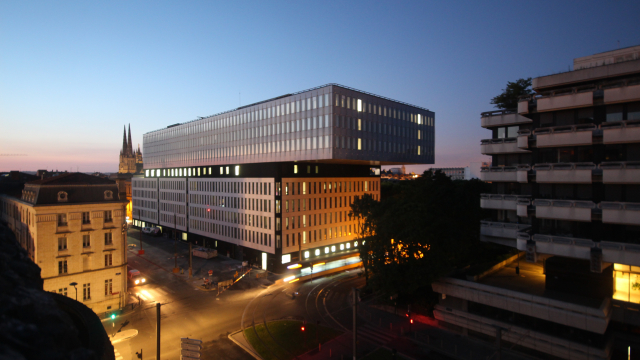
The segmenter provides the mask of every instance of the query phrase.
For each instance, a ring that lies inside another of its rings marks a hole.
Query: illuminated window
[[[220,167],[220,174],[223,175],[224,173],[224,168],[222,167]]]
[[[321,254],[320,249],[316,249],[315,251],[315,255],[318,256]]]
[[[346,249],[350,249],[350,243],[346,243]]]
[[[359,99],[357,101],[357,110],[358,112],[362,112],[362,101],[363,100]]]
[[[298,166],[296,165],[294,165],[294,173],[297,174],[298,172]]]
[[[613,299],[635,303],[640,303],[640,267],[620,264],[614,264],[614,290]]]
[[[235,176],[239,176],[240,168],[240,166],[235,166]]]
[[[285,264],[291,262],[291,254],[285,254],[287,255],[282,255],[282,264]]]
[[[331,252],[335,252],[336,251],[336,247],[335,246],[331,246]]]
[[[344,244],[340,244],[340,250],[344,250]]]
[[[228,176],[229,172],[229,166],[226,166],[225,171],[226,169],[226,173]]]
[[[361,138],[358,138],[357,147],[358,150],[361,150],[362,148],[362,143]]]
[[[360,132],[362,129],[362,120],[360,119],[358,119],[358,126],[357,124],[358,128],[357,128]]]
[[[150,173],[149,174],[149,170],[145,170],[145,177],[149,177]]]
[[[310,255],[309,251],[305,251],[304,253],[304,257],[307,258],[309,258]]]
[[[325,247],[324,250],[325,254],[328,254],[330,250],[329,247]]]

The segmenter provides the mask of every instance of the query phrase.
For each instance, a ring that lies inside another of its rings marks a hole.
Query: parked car
[[[160,228],[156,227],[143,227],[142,230],[143,233],[153,236],[160,236],[162,232]]]
[[[142,276],[138,270],[134,269],[128,271],[129,284],[134,286],[146,284],[146,279]]]

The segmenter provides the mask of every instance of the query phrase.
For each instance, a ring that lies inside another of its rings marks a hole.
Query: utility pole
[[[358,298],[357,291],[359,291],[355,288],[353,288],[353,360],[356,360],[357,354],[357,304]]]
[[[157,302],[156,306],[157,312],[157,355],[155,359],[160,360],[160,356],[161,326],[161,304]]]

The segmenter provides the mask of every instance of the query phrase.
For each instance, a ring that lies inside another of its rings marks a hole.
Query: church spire
[[[129,154],[133,154],[132,141],[131,136],[131,132],[130,125],[129,123],[128,136],[128,152]]]
[[[126,136],[126,126],[124,126],[123,135],[123,145],[121,153],[124,154],[126,153],[128,146]]]

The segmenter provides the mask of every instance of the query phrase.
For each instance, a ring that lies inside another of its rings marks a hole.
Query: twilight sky
[[[385,1],[304,1],[300,2],[242,1],[108,1],[47,1],[0,1],[0,171],[48,169],[117,172],[123,125],[131,123],[134,144],[142,143],[142,134],[174,123],[187,121],[258,101],[328,83],[336,83],[428,108],[436,113],[436,166],[465,166],[472,161],[487,161],[480,153],[480,139],[490,137],[490,132],[480,127],[480,112],[493,109],[489,99],[501,92],[507,81],[567,71],[576,57],[640,44],[640,1],[479,1],[475,2]],[[406,167],[417,172],[430,166]]]

